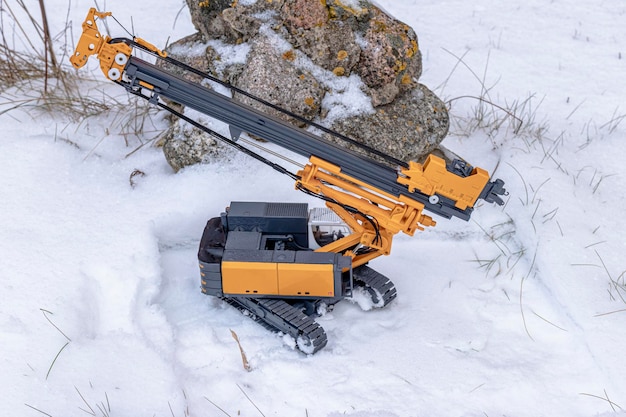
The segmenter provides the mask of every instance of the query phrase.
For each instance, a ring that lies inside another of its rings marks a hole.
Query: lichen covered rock
[[[219,156],[223,156],[226,150],[224,145],[201,130],[186,123],[177,118],[162,136],[160,142],[163,142],[163,149],[166,160],[171,167],[176,172],[185,167],[201,163],[205,163]]]
[[[387,154],[401,160],[418,160],[423,156],[435,150],[448,131],[449,121],[445,105],[439,98],[423,85],[419,84],[415,90],[409,91],[398,97],[394,103],[378,107],[374,114],[362,115],[337,120],[331,128],[378,150],[384,149]],[[359,151],[355,146],[347,146],[354,150]],[[335,139],[327,135],[330,140]]]
[[[324,92],[320,83],[308,72],[299,68],[292,64],[292,57],[289,50],[282,53],[278,50],[264,37],[260,36],[253,40],[247,63],[236,79],[236,84],[238,88],[279,106],[295,114],[312,119],[319,113]],[[287,121],[298,123],[284,114],[269,108],[243,95],[235,94],[235,99]]]
[[[188,36],[177,41],[168,46],[167,50],[168,56],[172,58],[202,71],[209,71],[212,66],[211,59],[214,53],[211,47],[205,44],[200,33],[196,33]],[[187,80],[195,82],[200,82],[204,79],[199,75],[187,72],[180,67],[162,60],[157,60],[157,66],[169,72],[179,76]]]
[[[366,85],[370,88],[374,106],[384,105],[392,102],[398,94],[416,87],[417,80],[421,75],[421,54],[414,31],[408,26],[387,15],[377,8],[373,8],[364,36],[367,46],[362,52],[359,73]]]
[[[286,38],[316,64],[340,76],[349,75],[354,67],[360,61],[361,49],[357,42],[353,22],[341,19],[331,18],[331,14],[327,6],[321,1],[296,0],[287,1],[281,10],[281,16],[286,33]]]
[[[422,69],[418,39],[413,29],[365,0],[262,0],[208,1],[186,0],[198,35],[180,42],[197,45],[193,50],[205,56],[194,62],[232,85],[308,119],[317,121],[400,160],[417,159],[436,148],[448,131],[448,116],[446,106],[428,88],[418,82]],[[337,97],[356,97],[343,94],[340,79],[353,84],[353,77],[358,77],[360,89],[366,96],[357,98],[358,103],[337,103]],[[242,94],[235,94],[234,98],[298,125],[302,123],[261,105]],[[353,109],[361,105],[362,111],[351,111],[342,118],[330,106],[341,109]],[[198,153],[205,145],[189,146],[189,152]],[[242,51],[246,52],[242,58],[231,59]]]

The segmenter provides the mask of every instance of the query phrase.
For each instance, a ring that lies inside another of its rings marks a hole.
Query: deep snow
[[[395,416],[621,416],[626,403],[625,314],[624,168],[626,7],[622,0],[592,1],[437,2],[384,0],[379,5],[415,28],[423,55],[423,82],[452,104],[453,128],[443,144],[506,182],[510,195],[505,207],[478,206],[470,222],[440,220],[437,227],[412,237],[397,236],[391,256],[372,261],[373,267],[394,279],[400,296],[386,309],[366,312],[346,301],[318,320],[330,337],[327,348],[310,358],[292,349],[290,341],[272,334],[228,306],[200,294],[195,253],[204,223],[234,200],[313,201],[294,191],[292,182],[242,155],[173,173],[157,148],[145,147],[127,157],[140,143],[132,137],[128,146],[115,128],[115,115],[73,124],[62,114],[51,115],[16,111],[0,115],[2,134],[0,142],[0,249],[1,415],[50,416],[194,416],[241,415],[390,417]],[[146,39],[160,46],[194,31],[184,9],[173,26],[181,5],[162,1],[106,4],[118,19]],[[500,131],[470,128],[480,102],[466,96],[484,96],[500,106],[517,110],[528,123],[516,137],[505,114],[485,104],[504,123]],[[50,0],[47,5],[55,34],[62,29],[68,6],[64,0]],[[75,37],[89,5],[72,3],[69,12]],[[253,369],[245,372],[231,329],[237,333]],[[99,87],[125,101],[125,92],[105,82]],[[136,168],[144,172],[131,188],[129,177]]]

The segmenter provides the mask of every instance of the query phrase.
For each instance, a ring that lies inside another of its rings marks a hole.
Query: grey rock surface
[[[373,148],[379,150],[384,149],[387,154],[402,160],[419,160],[425,155],[435,150],[438,146],[442,137],[446,135],[449,127],[449,121],[445,105],[439,98],[423,85],[418,84],[417,88],[406,92],[397,98],[393,103],[377,107],[375,114],[362,115],[338,120],[333,124],[332,128]],[[347,146],[352,149],[359,152],[356,146]],[[328,139],[333,140],[329,135],[325,135]]]
[[[308,72],[297,67],[290,62],[290,55],[278,51],[267,38],[259,35],[252,43],[247,62],[242,71],[236,79],[236,85],[241,89],[296,114],[311,120],[319,113],[324,92],[321,84]],[[284,114],[262,105],[246,96],[235,94],[234,98],[284,120],[292,122],[298,123]]]
[[[226,146],[199,129],[177,119],[172,123],[170,127],[162,136],[163,150],[166,160],[171,167],[176,172],[185,167],[200,163],[204,163],[209,162],[212,158],[216,158],[223,155],[226,151]]]
[[[355,29],[356,25],[356,19],[331,19],[330,10],[320,1],[294,0],[296,1],[286,1],[280,13],[283,25],[286,30],[286,37],[289,42],[306,55],[316,64],[338,76],[349,75],[360,59],[361,48],[357,42]]]

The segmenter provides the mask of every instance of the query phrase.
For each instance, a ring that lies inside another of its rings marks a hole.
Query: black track
[[[397,295],[397,291],[392,281],[384,275],[365,265],[353,269],[353,278],[355,286],[362,286],[369,292],[376,307],[386,307]],[[382,296],[382,305],[380,305],[380,299]]]
[[[253,319],[271,330],[287,333],[295,339],[297,348],[307,354],[313,354],[323,348],[327,343],[327,337],[324,329],[309,316],[299,309],[284,301],[279,299],[271,299],[240,297],[229,297],[221,299],[242,311],[247,311],[253,314]]]

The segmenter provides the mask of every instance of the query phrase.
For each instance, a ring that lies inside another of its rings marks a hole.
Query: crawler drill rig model
[[[304,353],[315,353],[327,344],[326,334],[314,319],[322,308],[328,309],[341,300],[351,297],[359,286],[362,293],[369,294],[375,307],[384,307],[396,297],[396,289],[390,280],[367,265],[373,258],[390,253],[393,236],[401,231],[409,235],[437,223],[424,210],[446,218],[469,219],[478,199],[502,205],[505,192],[503,180],[490,181],[489,173],[459,160],[449,163],[431,154],[423,164],[398,160],[278,107],[172,58],[151,44],[139,38],[110,38],[99,32],[96,21],[111,15],[91,8],[83,24],[83,31],[74,54],[70,59],[75,69],[84,66],[91,55],[97,56],[104,75],[133,94],[143,98],[295,180],[295,188],[324,200],[326,207],[309,210],[306,204],[257,202],[232,202],[222,215],[209,220],[202,236],[198,254],[202,293],[220,298],[243,311],[268,328],[291,335]],[[140,50],[179,68],[253,99],[376,156],[376,160],[336,145],[308,131],[296,128],[280,120],[194,82],[186,80],[158,66],[132,55],[133,49]],[[309,162],[295,174],[242,145],[239,139],[242,132],[253,135],[307,158]],[[231,138],[220,135],[171,107],[173,101],[228,124]]]

